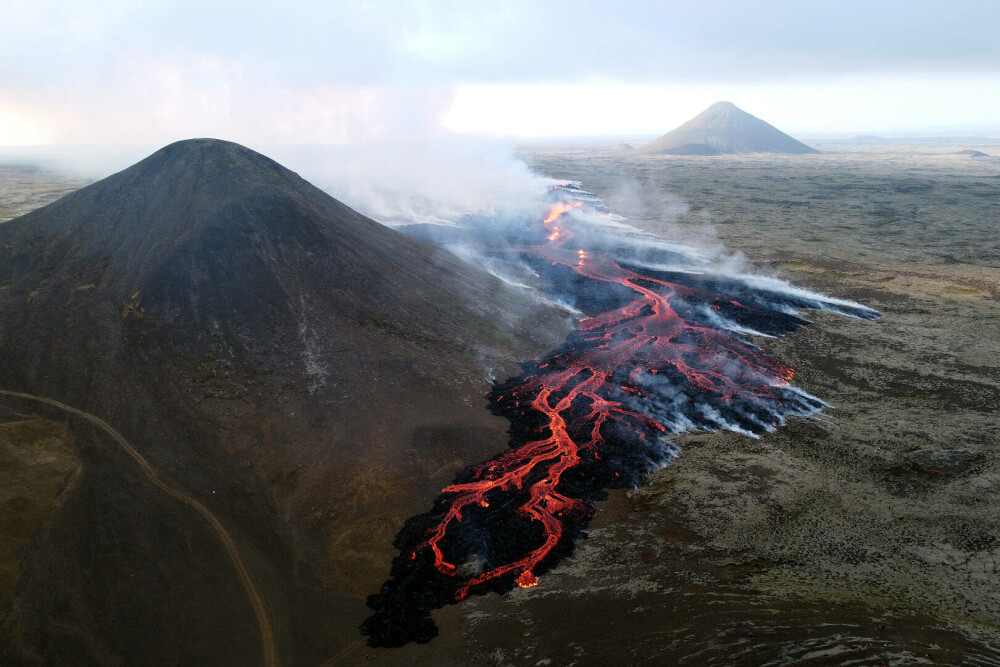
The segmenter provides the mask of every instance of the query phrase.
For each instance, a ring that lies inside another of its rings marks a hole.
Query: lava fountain
[[[394,544],[402,552],[393,562],[391,578],[369,602],[375,613],[361,626],[372,646],[399,646],[412,641],[427,642],[438,633],[429,611],[477,593],[538,585],[538,576],[569,552],[608,489],[634,487],[652,470],[671,461],[677,450],[666,437],[693,430],[727,429],[754,435],[775,430],[790,415],[810,415],[826,404],[792,385],[793,370],[748,340],[749,335],[779,336],[806,323],[798,309],[820,308],[866,319],[878,318],[876,312],[861,305],[816,294],[776,280],[721,272],[695,251],[640,234],[607,212],[596,197],[572,183],[552,187],[548,212],[522,227],[478,225],[486,254],[509,257],[513,254],[537,274],[545,292],[572,300],[586,316],[561,347],[543,359],[524,365],[522,374],[494,387],[488,398],[491,411],[510,420],[511,447],[488,462],[469,468],[441,492],[431,512],[409,519]]]

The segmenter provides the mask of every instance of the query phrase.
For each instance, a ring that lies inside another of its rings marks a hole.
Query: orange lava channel
[[[433,553],[437,570],[456,577],[457,564],[448,562],[440,544],[454,524],[463,520],[463,511],[475,506],[488,507],[491,499],[511,490],[527,490],[526,499],[517,512],[542,527],[543,540],[520,559],[497,566],[470,578],[456,590],[456,599],[464,599],[471,589],[502,576],[514,574],[517,585],[525,589],[538,584],[534,569],[551,553],[563,537],[563,516],[583,508],[583,501],[563,495],[556,490],[564,473],[580,463],[584,452],[598,457],[605,424],[612,420],[665,432],[664,426],[616,401],[606,398],[604,390],[618,369],[635,367],[631,374],[658,373],[651,363],[662,369],[668,365],[684,375],[694,387],[726,398],[749,389],[770,397],[769,389],[792,377],[792,370],[752,347],[736,345],[728,334],[685,321],[670,305],[670,298],[687,288],[633,273],[613,261],[597,257],[581,249],[565,247],[573,235],[557,229],[533,252],[551,262],[563,264],[591,279],[625,285],[636,292],[636,299],[626,306],[580,322],[580,329],[585,349],[560,368],[551,367],[525,379],[525,387],[538,389],[529,407],[544,416],[543,437],[505,452],[476,470],[473,481],[447,486],[441,493],[453,496],[445,514],[410,558],[425,547]],[[582,204],[572,201],[555,203],[543,221],[547,226]],[[590,406],[587,414],[573,416],[573,406]],[[588,436],[575,442],[570,432],[579,434],[583,424]],[[625,391],[641,396],[639,388],[624,386]],[[643,285],[656,284],[656,291]]]

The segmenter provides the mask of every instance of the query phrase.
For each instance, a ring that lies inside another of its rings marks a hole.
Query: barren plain
[[[51,202],[91,182],[83,178],[65,176],[53,171],[27,164],[10,163],[6,164],[0,163],[0,222],[17,217]]]
[[[595,147],[526,146],[521,153],[538,173],[580,181],[638,227],[680,241],[741,253],[761,271],[834,296],[856,300],[881,311],[883,319],[869,323],[826,313],[807,314],[815,323],[785,338],[756,341],[797,370],[796,384],[833,405],[816,419],[793,419],[789,426],[760,439],[729,433],[695,434],[679,439],[681,457],[631,492],[617,492],[600,506],[587,540],[531,590],[477,597],[434,613],[442,634],[429,644],[376,650],[365,647],[360,636],[325,664],[586,665],[647,664],[939,664],[1000,665],[1000,419],[1000,158],[955,155],[969,147],[996,155],[1000,147],[986,143],[811,144],[824,153],[799,156],[642,156]],[[81,183],[19,169],[0,168],[0,221],[41,205]],[[390,565],[380,551],[367,565],[372,581],[382,580]],[[59,474],[74,468],[68,457]]]

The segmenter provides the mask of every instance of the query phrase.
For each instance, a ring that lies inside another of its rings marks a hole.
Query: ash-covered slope
[[[302,300],[322,294],[326,303],[309,304],[308,313],[335,309],[343,320],[370,310],[395,324],[460,339],[453,322],[443,322],[433,303],[457,301],[456,288],[477,282],[468,269],[428,246],[413,242],[351,210],[268,158],[235,144],[212,140],[189,140],[170,145],[132,167],[0,228],[0,282],[5,288],[3,335],[30,321],[33,327],[53,325],[52,335],[76,339],[64,317],[43,317],[47,305],[74,312],[82,304],[111,303],[119,312],[128,333],[154,333],[160,342],[179,332],[192,336],[199,345],[224,351],[217,342],[220,337],[242,339],[247,345],[271,345],[270,337],[298,338]],[[27,296],[18,308],[17,294]],[[479,316],[488,308],[476,307]]]
[[[650,154],[705,155],[760,153],[799,154],[818,153],[814,149],[782,132],[759,118],[745,112],[729,102],[722,101],[714,104],[676,129],[638,148],[637,152]]]
[[[498,281],[421,242],[372,222],[264,156],[230,142],[202,139],[173,143],[134,166],[0,227],[0,388],[57,400],[107,420],[167,480],[205,505],[231,531],[272,614],[281,662],[312,664],[354,640],[363,609],[360,593],[379,581],[395,528],[420,502],[454,472],[442,463],[460,465],[502,448],[504,427],[483,416],[484,366],[531,354],[564,334],[561,318],[503,289]],[[23,551],[20,576],[0,606],[0,661],[16,664],[260,664],[257,623],[228,556],[202,517],[155,487],[105,434],[75,420],[85,471],[65,490],[66,500]],[[553,323],[551,338],[534,325],[535,340],[522,336],[518,321],[525,317]],[[19,410],[65,419],[66,414],[7,398]]]

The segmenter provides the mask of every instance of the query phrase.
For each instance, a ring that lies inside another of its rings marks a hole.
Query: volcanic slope
[[[797,154],[819,153],[818,151],[784,133],[766,122],[740,109],[730,102],[721,101],[712,105],[693,118],[677,128],[638,148],[636,152],[648,154],[707,155],[760,153]]]
[[[506,423],[482,410],[486,368],[533,355],[561,340],[568,327],[563,315],[504,289],[500,282],[445,253],[370,221],[271,160],[234,143],[198,138],[169,145],[130,168],[0,226],[0,389],[48,399],[49,403],[3,394],[4,409],[69,422],[84,468],[61,491],[61,504],[21,548],[18,576],[0,604],[0,661],[4,664],[267,664],[260,617],[266,615],[281,664],[317,664],[356,640],[366,594],[384,578],[396,529],[464,465],[504,448]],[[521,334],[523,318],[532,320],[531,334]]]

